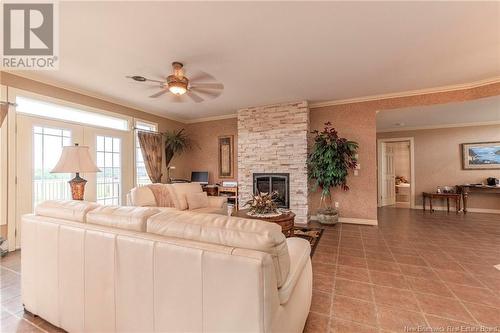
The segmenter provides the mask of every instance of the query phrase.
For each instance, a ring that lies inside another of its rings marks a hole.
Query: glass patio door
[[[20,234],[20,221],[23,214],[31,213],[37,204],[45,200],[71,200],[71,195],[69,186],[67,182],[74,176],[70,174],[55,174],[49,173],[58,161],[63,147],[83,142],[83,127],[67,123],[17,114],[17,131],[16,138],[17,152],[16,157],[17,175],[16,225],[18,232],[16,236],[16,245],[19,246]]]
[[[95,174],[89,174],[86,178],[88,181],[86,190],[89,195],[89,200],[108,205],[124,205],[126,193],[133,187],[133,139],[132,132],[126,132],[117,130],[103,129],[85,128],[84,137],[86,143],[90,148],[91,156],[95,159],[97,167],[102,171]]]

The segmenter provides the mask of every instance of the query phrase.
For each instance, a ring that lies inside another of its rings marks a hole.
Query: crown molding
[[[185,120],[185,123],[188,124],[192,124],[196,123],[212,121],[228,119],[235,118],[237,118],[237,114],[235,113],[231,114],[217,116],[207,117],[202,118],[198,118],[190,120]]]
[[[463,123],[449,124],[433,125],[423,126],[405,127],[401,127],[385,129],[377,130],[377,133],[400,132],[420,130],[427,130],[438,129],[451,128],[470,127],[477,126],[500,125],[500,121],[488,121],[484,122],[473,122]]]
[[[145,113],[169,120],[179,122],[186,125],[188,120],[184,118],[180,118],[162,115],[156,112],[146,111],[135,106],[113,98],[108,96],[105,96],[93,93],[83,90],[77,88],[64,86],[61,84],[48,80],[43,79],[36,77],[31,76],[24,73],[20,73],[13,71],[7,71],[3,70],[3,72],[26,79],[37,82],[57,88],[61,89],[99,100]]]
[[[299,102],[307,102],[309,109],[338,105],[364,102],[421,95],[427,94],[448,92],[475,88],[496,83],[500,83],[500,76],[488,79],[482,80],[469,83],[422,89],[402,92],[366,96],[347,99],[326,101],[323,102],[311,103],[306,100],[293,102],[269,104],[261,107],[283,104],[289,104]],[[34,81],[68,91],[79,94],[113,104],[149,114],[165,119],[185,124],[189,124],[210,121],[228,119],[237,117],[237,113],[210,117],[204,117],[193,119],[173,117],[174,116],[166,116],[157,112],[151,111],[146,111],[135,106],[116,99],[72,87],[67,87],[53,81],[31,76],[25,73],[19,73],[15,71],[7,71],[3,70],[3,72]],[[473,125],[451,126],[454,127],[475,126]],[[403,131],[408,129],[389,130],[392,131]],[[242,110],[251,107],[243,107]]]
[[[495,77],[487,79],[468,83],[452,85],[430,88],[406,91],[396,93],[392,93],[366,96],[347,99],[327,101],[322,102],[312,103],[308,106],[311,108],[316,108],[339,105],[357,103],[397,98],[407,97],[437,93],[442,93],[475,88],[496,83],[500,83],[500,77]]]

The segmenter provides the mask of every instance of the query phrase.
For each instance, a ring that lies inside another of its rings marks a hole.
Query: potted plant
[[[246,214],[250,216],[263,217],[270,217],[282,215],[279,211],[276,202],[277,197],[278,199],[278,192],[275,191],[271,193],[264,192],[260,192],[256,195],[252,195],[252,198],[246,202],[244,206],[250,206],[249,210]]]
[[[192,144],[191,141],[185,133],[183,128],[177,131],[173,130],[171,131],[167,131],[163,134],[165,139],[165,161],[168,173],[167,178],[167,182],[169,183],[171,182],[170,177],[170,169],[169,165],[174,156],[180,154],[185,151],[191,148]]]
[[[338,213],[336,209],[332,207],[331,192],[332,188],[336,187],[340,187],[345,191],[349,190],[347,183],[347,178],[349,171],[355,169],[357,164],[356,156],[358,147],[358,143],[339,137],[337,131],[332,127],[330,122],[326,122],[324,128],[321,132],[317,130],[311,132],[314,136],[314,144],[311,152],[308,157],[308,179],[314,182],[311,190],[314,192],[321,187],[320,207],[316,215],[320,223],[329,224],[335,224],[338,220]]]

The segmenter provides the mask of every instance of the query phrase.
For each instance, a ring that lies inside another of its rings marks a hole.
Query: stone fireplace
[[[309,125],[309,110],[307,102],[299,102],[247,108],[238,111],[238,181],[240,202],[246,202],[254,192],[254,175],[288,174],[288,206],[296,215],[295,222],[305,224],[308,220],[308,198],[307,161]],[[265,186],[263,179],[260,186]],[[269,187],[269,177],[267,183]]]
[[[265,192],[266,193],[277,192],[277,197],[276,201],[279,208],[290,208],[289,183],[289,173],[253,173],[253,193],[256,194]]]

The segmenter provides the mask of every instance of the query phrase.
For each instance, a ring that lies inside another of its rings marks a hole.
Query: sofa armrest
[[[292,294],[296,284],[300,277],[307,263],[310,259],[311,248],[309,242],[304,239],[296,237],[287,238],[287,244],[289,253],[290,261],[290,270],[286,280],[283,285],[279,288],[278,293],[280,301],[280,304],[284,304],[288,302]]]
[[[223,208],[225,203],[227,202],[227,198],[220,196],[208,196],[208,201],[209,207],[218,208]]]

